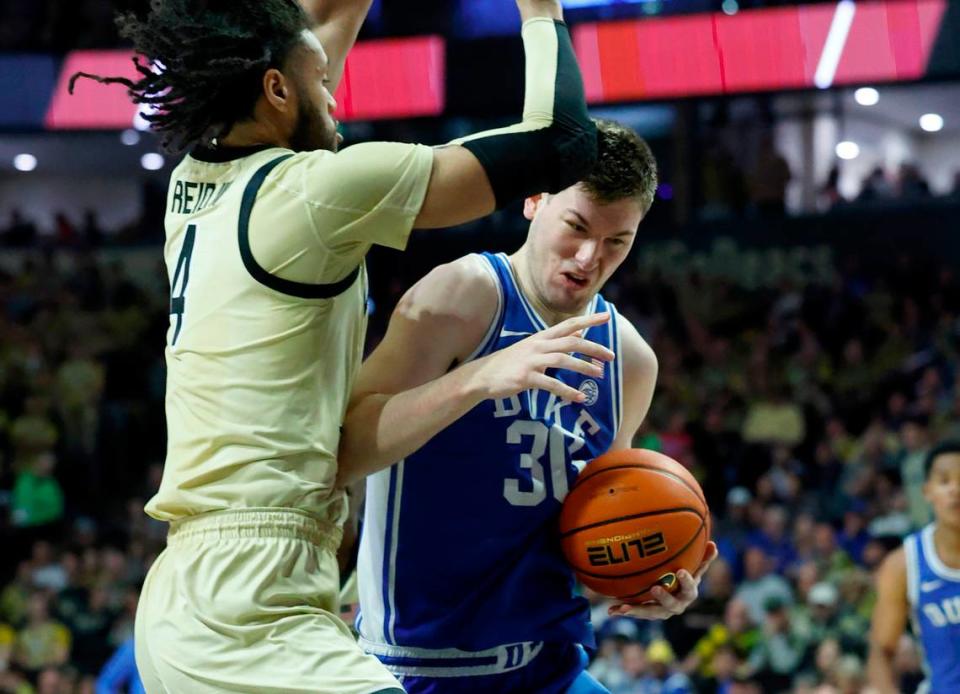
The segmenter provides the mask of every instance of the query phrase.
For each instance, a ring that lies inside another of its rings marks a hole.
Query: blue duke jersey
[[[617,315],[612,305],[597,295],[589,312],[611,312],[609,323],[589,329],[585,337],[610,348],[618,357],[606,365],[604,378],[594,379],[567,370],[548,373],[588,395],[583,404],[565,402],[547,391],[531,390],[507,399],[484,401],[403,461],[368,478],[366,510],[359,559],[361,612],[358,622],[362,645],[396,672],[429,676],[482,675],[508,671],[529,664],[546,642],[593,645],[587,601],[573,593],[573,576],[562,556],[556,526],[563,499],[585,463],[609,450],[621,422],[621,377]],[[485,338],[470,360],[510,346],[546,326],[519,290],[506,255],[482,254],[499,290],[499,307]]]
[[[922,530],[907,537],[904,543],[908,582],[908,596],[914,628],[919,638],[923,650],[928,689],[920,690],[940,694],[960,692],[960,570],[946,566],[936,553],[933,536],[935,525],[931,523]]]

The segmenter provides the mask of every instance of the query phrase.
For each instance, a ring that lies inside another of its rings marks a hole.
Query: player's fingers
[[[572,336],[567,336],[546,341],[542,343],[542,347],[545,351],[566,353],[571,354],[576,353],[606,361],[612,361],[615,357],[615,353],[611,350],[595,342],[581,338]]]
[[[654,603],[643,605],[622,605],[617,607],[616,611],[610,614],[625,616],[629,616],[634,618],[652,621],[666,620],[675,615],[661,606]]]
[[[603,312],[581,316],[577,316],[567,319],[548,329],[543,331],[542,335],[549,338],[570,335],[584,329],[606,323],[611,315],[607,312]]]
[[[545,356],[543,362],[547,368],[563,369],[576,372],[588,376],[602,378],[604,371],[603,366],[598,364],[563,353],[552,353]]]
[[[541,373],[536,373],[531,376],[530,380],[533,387],[548,391],[565,400],[573,402],[582,402],[586,399],[586,395],[562,382],[555,378],[547,376]]]
[[[656,601],[669,613],[675,615],[680,614],[685,608],[688,601],[680,599],[680,596],[675,596],[666,590],[660,587],[656,587],[651,590],[651,594]],[[683,581],[678,577],[683,586]],[[685,589],[681,589],[682,594]],[[682,596],[686,599],[686,594]]]
[[[680,588],[677,592],[670,596],[678,603],[681,610],[698,598],[698,581],[690,573],[685,570],[681,570],[677,573],[677,577]]]
[[[707,546],[702,563],[694,575],[694,578],[699,581],[703,577],[710,566],[718,556],[718,549],[716,544],[712,541],[710,541]]]

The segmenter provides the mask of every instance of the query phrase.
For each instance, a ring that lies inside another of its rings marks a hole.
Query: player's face
[[[328,88],[328,60],[322,45],[312,32],[304,31],[301,44],[293,53],[293,79],[298,95],[298,106],[297,119],[290,137],[290,146],[294,151],[336,150],[342,138],[337,132],[337,123],[332,116],[337,104]]]
[[[583,187],[575,185],[555,195],[546,195],[526,199],[524,213],[531,223],[528,241],[532,279],[540,299],[549,309],[560,314],[572,314],[581,312],[624,260],[629,252],[643,214],[640,204],[632,198],[605,204],[594,200]]]
[[[937,522],[960,530],[960,453],[947,453],[937,456],[924,487],[924,493],[927,500],[931,503]]]

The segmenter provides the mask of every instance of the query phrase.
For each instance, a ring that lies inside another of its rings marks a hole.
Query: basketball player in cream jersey
[[[411,229],[449,226],[471,220],[536,190],[559,190],[582,175],[596,158],[596,129],[587,116],[582,84],[558,1],[518,0],[526,59],[524,120],[514,126],[479,134],[441,148],[391,143],[362,144],[339,151],[332,94],[370,2],[319,1],[307,7],[318,28],[293,0],[157,0],[146,18],[122,15],[119,28],[148,63],[139,65],[140,80],[89,76],[126,85],[135,101],[156,107],[149,119],[169,149],[190,151],[172,174],[167,202],[165,257],[171,283],[170,322],[166,344],[168,451],[161,489],[146,507],[150,516],[171,522],[168,546],[150,570],[141,598],[136,627],[137,664],[148,692],[197,693],[207,692],[326,692],[337,694],[401,691],[395,678],[374,658],[362,653],[337,615],[338,570],[335,555],[348,505],[335,485],[340,427],[362,352],[367,288],[364,257],[373,243],[403,249]]]

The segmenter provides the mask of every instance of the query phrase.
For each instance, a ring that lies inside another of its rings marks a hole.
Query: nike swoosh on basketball
[[[939,588],[943,585],[943,581],[939,580],[930,581],[921,583],[920,587],[922,592],[928,592],[933,591]]]

